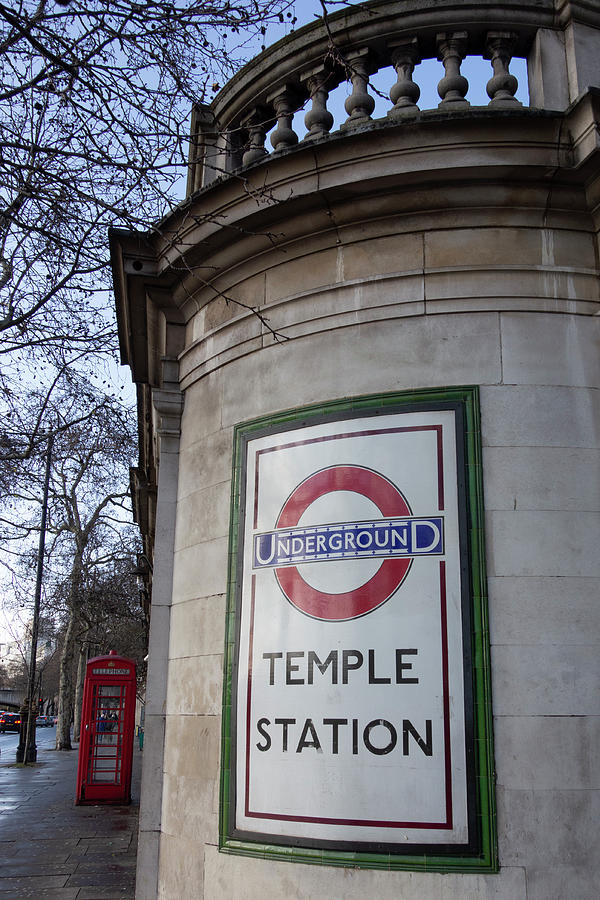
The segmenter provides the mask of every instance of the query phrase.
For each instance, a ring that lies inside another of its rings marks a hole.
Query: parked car
[[[36,719],[36,727],[52,727],[53,723],[52,717],[44,715],[39,715]]]
[[[7,731],[12,731],[19,732],[21,724],[21,717],[19,713],[4,712],[0,716],[0,732],[3,733]]]

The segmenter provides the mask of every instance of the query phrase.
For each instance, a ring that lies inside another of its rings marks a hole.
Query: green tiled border
[[[452,388],[416,390],[400,393],[365,396],[291,410],[240,424],[235,428],[230,519],[228,588],[224,667],[220,800],[219,848],[220,852],[276,860],[332,866],[447,873],[493,873],[498,871],[491,694],[491,675],[484,535],[484,514],[479,399],[478,386],[457,386]],[[242,472],[245,441],[261,431],[289,426],[298,427],[305,421],[321,417],[339,418],[341,414],[417,406],[434,408],[437,404],[450,402],[461,405],[464,415],[464,448],[471,606],[471,624],[474,721],[474,748],[477,814],[479,829],[480,852],[476,855],[403,855],[395,853],[352,852],[241,841],[230,837],[230,806],[232,701],[237,589],[237,559],[238,527],[242,494]]]

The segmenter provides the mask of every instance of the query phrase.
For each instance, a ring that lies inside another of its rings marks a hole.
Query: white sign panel
[[[337,845],[454,846],[468,843],[468,784],[464,682],[463,597],[455,409],[370,415],[325,422],[250,438],[246,444],[235,688],[235,833],[256,835],[282,843]]]

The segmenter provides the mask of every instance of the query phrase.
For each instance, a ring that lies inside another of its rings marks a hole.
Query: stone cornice
[[[133,380],[139,384],[161,385],[162,371],[160,362],[161,356],[176,356],[183,347],[183,323],[179,309],[173,302],[172,289],[174,278],[170,272],[159,272],[159,261],[152,235],[118,229],[109,229],[109,238],[116,304],[118,329],[122,364],[128,364],[132,368]]]
[[[442,178],[449,186],[466,178],[471,183],[496,177],[503,169],[510,170],[511,179],[528,181],[546,177],[544,172],[557,170],[555,179],[575,184],[585,180],[587,161],[598,152],[594,142],[599,123],[596,94],[590,92],[565,115],[522,110],[497,112],[470,109],[459,116],[445,117],[440,113],[418,113],[400,125],[391,126],[385,121],[375,137],[378,122],[363,131],[336,135],[316,146],[304,145],[254,167],[243,176],[224,179],[205,189],[163,223],[166,233],[161,267],[178,266],[182,279],[172,294],[188,320],[195,308],[194,296],[201,291],[207,298],[221,270],[281,246],[294,237],[292,221],[295,212],[312,209],[316,228],[327,226],[327,198],[338,199],[345,195],[353,202],[364,196],[404,192],[404,207],[411,207],[411,191]],[[174,233],[185,250],[185,265],[181,265],[172,251]]]
[[[596,0],[554,0],[556,8],[556,14],[558,23],[563,27],[573,21],[582,23],[591,27],[600,27],[600,6]]]

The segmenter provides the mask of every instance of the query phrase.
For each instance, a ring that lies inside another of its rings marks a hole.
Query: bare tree
[[[91,388],[84,380],[71,373],[49,411],[55,424],[47,518],[46,563],[44,574],[45,596],[42,610],[48,615],[61,615],[65,622],[60,668],[58,749],[70,749],[69,731],[73,707],[73,669],[77,642],[97,616],[88,612],[89,605],[98,594],[98,585],[119,559],[127,556],[132,560],[131,515],[129,499],[129,468],[135,452],[133,417],[130,410]],[[30,605],[33,594],[32,580],[35,569],[37,538],[39,532],[43,474],[39,459],[35,455],[19,465],[9,499],[4,505],[0,521],[3,565],[14,574],[14,592],[24,605]]]
[[[38,526],[40,463],[49,429],[57,436],[50,517],[52,569],[45,579],[47,597],[60,590],[67,616],[61,666],[62,689],[60,743],[68,745],[73,662],[78,640],[90,640],[97,625],[88,614],[94,580],[109,556],[123,519],[116,505],[124,501],[133,421],[114,400],[111,375],[98,372],[115,357],[116,335],[108,269],[107,228],[113,226],[146,230],[182,197],[188,152],[189,118],[193,105],[209,101],[222,83],[239,67],[254,36],[262,44],[272,22],[294,27],[292,0],[176,0],[18,0],[11,4],[0,2],[0,558],[13,583],[14,595],[26,605],[35,556],[32,541]],[[123,436],[121,446],[101,446],[116,430]]]
[[[59,701],[56,749],[71,749],[70,726],[74,709],[74,661],[77,643],[90,624],[90,599],[96,596],[95,584],[115,559],[127,552],[125,539],[128,508],[127,497],[128,489],[116,475],[116,471],[131,459],[133,445],[130,439],[130,423],[123,417],[120,423],[113,409],[107,409],[83,429],[72,429],[66,433],[62,458],[55,461],[53,482],[54,500],[49,528],[54,535],[52,550],[63,556],[66,586],[65,601],[67,624],[60,665]]]
[[[287,21],[289,0],[214,0],[208,3],[191,0],[18,0],[10,5],[0,0],[0,470],[1,487],[10,487],[16,465],[37,453],[58,382],[75,366],[98,384],[99,359],[115,359],[116,334],[108,271],[107,227],[140,228],[160,218],[181,196],[188,150],[189,118],[193,103],[207,101],[244,58],[246,43],[279,19]]]
[[[0,667],[0,684],[4,687],[9,687],[26,693],[29,683],[29,664],[32,630],[32,621],[28,620],[19,630],[12,629],[12,654]],[[48,691],[50,696],[55,693],[54,688],[58,686],[58,681],[55,686],[52,674],[52,663],[55,657],[59,640],[59,629],[54,619],[50,616],[41,616],[39,624],[39,640],[37,646],[36,673],[36,697],[43,697],[43,689]]]
[[[137,536],[133,529],[122,535],[113,558],[100,568],[96,567],[87,574],[85,591],[81,597],[81,628],[77,642],[77,675],[75,685],[73,739],[79,741],[83,688],[87,661],[94,656],[107,654],[111,650],[135,660],[138,683],[145,684],[146,662],[149,623],[139,601],[139,593],[134,572],[137,546]]]
[[[2,189],[0,204],[0,354],[42,345],[49,351],[89,346],[90,338],[103,341],[112,326],[97,299],[106,267],[106,226],[117,223],[134,227],[157,218],[176,200],[187,152],[191,104],[207,100],[239,60],[239,45],[287,6],[284,0],[242,0],[214,3],[112,0],[60,3],[49,0],[22,0],[13,9],[0,2],[0,48],[3,58],[0,92],[0,182]]]

